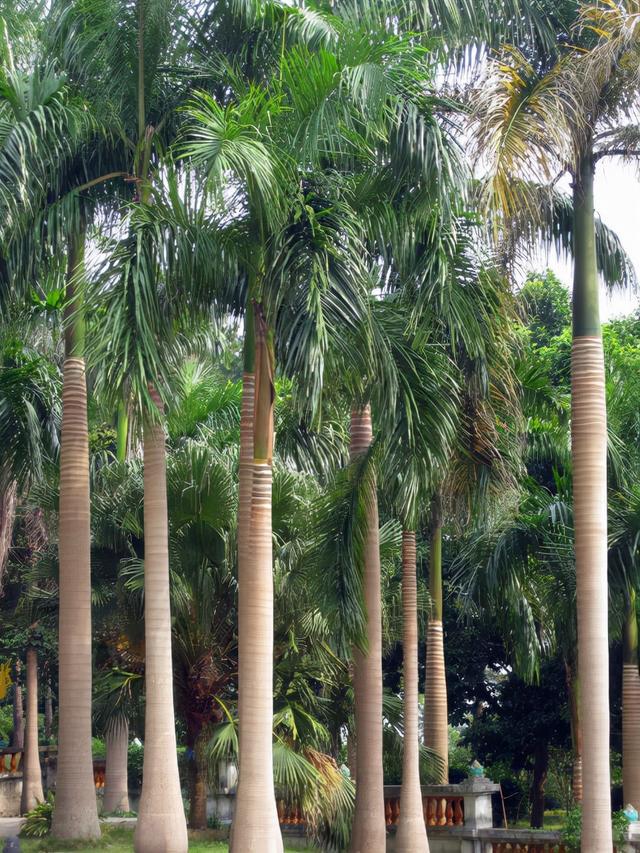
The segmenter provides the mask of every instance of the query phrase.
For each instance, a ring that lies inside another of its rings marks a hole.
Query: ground
[[[50,839],[27,839],[21,838],[21,853],[77,853],[92,853],[96,850],[107,850],[113,853],[133,853],[133,830],[109,827],[103,829],[103,836],[101,840],[90,844],[84,843],[55,842]],[[211,840],[211,833],[201,832],[190,834],[190,840],[189,849],[190,853],[227,853],[228,847],[227,842],[216,842]],[[288,853],[300,853],[300,848],[295,849],[285,848]],[[314,848],[304,848],[308,853],[312,853]]]
[[[546,830],[562,830],[566,823],[566,812],[563,810],[556,810],[552,811],[545,811],[544,828]],[[514,826],[518,828],[529,828],[529,820],[527,816],[521,820],[515,823]]]

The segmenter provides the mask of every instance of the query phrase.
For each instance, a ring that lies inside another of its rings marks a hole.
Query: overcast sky
[[[595,205],[604,222],[617,233],[631,259],[640,279],[640,181],[633,165],[612,159],[604,159],[598,163],[595,186]],[[640,293],[618,291],[609,296],[603,288],[601,292],[601,315],[603,320],[620,316],[634,311],[640,303]],[[551,267],[565,284],[570,285],[572,278],[571,265],[556,257],[554,252],[547,257],[541,255],[533,265],[541,269],[547,266]]]

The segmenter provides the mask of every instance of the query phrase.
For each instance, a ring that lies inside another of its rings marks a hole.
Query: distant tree
[[[507,765],[515,773],[524,770],[532,774],[529,795],[532,827],[543,827],[545,788],[548,773],[550,748],[554,746],[570,750],[571,744],[568,708],[564,696],[564,668],[559,658],[543,664],[539,683],[527,684],[511,672],[496,686],[494,697],[486,711],[474,719],[463,740],[472,747],[474,756],[485,765]]]
[[[519,294],[519,299],[526,313],[526,321],[531,334],[532,341],[539,346],[548,346],[553,338],[561,334],[571,324],[571,304],[568,290],[550,269],[543,274],[530,273],[527,278]]]

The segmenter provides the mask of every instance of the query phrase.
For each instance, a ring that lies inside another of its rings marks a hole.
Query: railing
[[[423,815],[427,827],[452,826],[464,826],[464,799],[460,796],[427,796],[422,797]],[[385,795],[385,820],[387,827],[396,826],[400,815],[400,797],[393,795]]]
[[[305,823],[304,816],[301,809],[297,803],[290,803],[283,800],[277,800],[277,812],[280,826],[299,826]]]
[[[546,843],[542,844],[529,843],[521,844],[517,842],[513,843],[494,842],[492,845],[492,853],[565,853],[566,849],[563,844]]]
[[[105,785],[106,762],[104,758],[93,759],[93,770],[94,784],[97,789],[103,789]],[[44,754],[45,764],[50,764],[55,770],[57,767],[57,749],[54,747],[46,746],[39,748],[39,752]],[[0,752],[0,773],[2,768],[2,758]]]
[[[5,748],[0,751],[0,773],[6,773],[13,774],[18,772],[22,761],[23,750],[15,748]]]
[[[430,827],[441,826],[464,826],[464,797],[454,796],[436,797],[430,796],[428,797],[423,797],[423,812],[426,825]]]
[[[93,766],[94,784],[97,789],[102,789],[105,787],[106,765],[106,761],[103,759],[93,759]]]
[[[483,840],[484,848],[492,853],[567,853],[567,849],[561,841],[559,832],[534,831],[523,829],[510,830],[506,829],[494,829],[490,830],[481,830],[477,835]]]

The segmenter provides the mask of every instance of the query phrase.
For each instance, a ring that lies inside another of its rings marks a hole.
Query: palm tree
[[[5,219],[2,239],[5,258],[3,273],[20,293],[32,286],[34,271],[54,272],[66,250],[67,258],[67,281],[63,288],[66,301],[65,363],[63,370],[63,437],[61,441],[60,581],[62,589],[60,616],[61,655],[60,724],[56,811],[52,831],[60,837],[97,837],[100,833],[92,781],[91,730],[91,635],[90,602],[88,453],[86,430],[87,424],[82,312],[74,301],[74,291],[82,277],[86,224],[91,205],[80,203],[74,191],[84,185],[81,151],[89,131],[88,112],[70,96],[62,77],[37,60],[44,50],[40,43],[29,58],[35,64],[30,72],[15,69],[10,49],[4,73],[6,82],[1,109],[9,127],[2,146],[2,186],[14,185],[16,193],[1,193]]]
[[[117,716],[108,724],[105,734],[106,763],[105,768],[105,782],[103,804],[103,813],[129,812],[128,777],[129,723],[127,717]]]
[[[34,808],[39,803],[45,802],[42,784],[42,775],[39,756],[38,723],[38,660],[37,649],[32,645],[28,645],[26,653],[27,711],[26,716],[24,755],[22,766],[23,776],[20,812],[24,814]]]
[[[171,617],[169,583],[168,525],[166,479],[165,437],[163,426],[149,417],[144,425],[144,509],[145,555],[145,748],[143,772],[143,786],[135,837],[135,849],[141,851],[186,850],[188,845],[177,762],[172,760],[167,768],[167,756],[177,756],[176,732],[173,702],[173,688],[171,644]],[[163,402],[153,388],[150,393],[160,413]],[[163,764],[165,769],[159,779],[160,769]]]
[[[363,784],[356,784],[356,803],[350,849],[355,853],[362,853],[366,850],[383,850],[386,843],[386,828],[384,818],[382,755],[382,731],[380,711],[382,707],[382,637],[378,508],[375,481],[367,483],[365,527],[363,531],[363,594],[366,617],[365,627],[366,653],[356,647],[354,654],[353,674],[357,741],[357,777]],[[351,412],[351,460],[355,464],[370,451],[373,437],[370,406],[366,405]]]
[[[507,228],[514,213],[514,198],[526,185],[522,178],[545,184],[569,168],[573,183],[572,233],[574,262],[572,380],[572,441],[581,703],[588,713],[583,713],[584,765],[584,800],[583,849],[589,853],[611,847],[609,745],[607,607],[607,498],[606,465],[607,440],[603,353],[600,326],[593,184],[596,165],[605,156],[634,153],[636,128],[624,120],[633,117],[634,106],[627,97],[626,83],[637,71],[637,49],[629,25],[635,18],[635,9],[622,4],[578,8],[570,4],[563,10],[565,31],[574,45],[537,55],[513,49],[498,63],[494,63],[481,91],[476,112],[481,146],[490,161],[490,191],[504,211]],[[520,209],[533,214],[532,196],[520,193]]]
[[[12,707],[12,721],[13,725],[11,743],[11,747],[22,750],[24,746],[24,731],[25,727],[22,685],[22,663],[18,658],[15,665],[15,676]]]
[[[89,462],[86,379],[83,353],[84,335],[83,320],[77,319],[71,322],[65,335],[65,360],[63,370],[62,420],[60,458],[59,582],[59,714],[56,804],[51,832],[58,838],[90,838],[100,836],[93,786],[93,768],[91,746],[91,615]],[[83,269],[84,237],[78,234],[69,245],[69,299],[73,299],[73,288],[79,284]],[[78,566],[86,567],[82,573],[78,572]]]
[[[636,701],[640,685],[638,646],[638,628],[636,602],[638,555],[637,524],[638,494],[637,487],[633,484],[627,487],[623,485],[614,493],[612,501],[610,542],[611,547],[610,567],[613,574],[612,585],[618,588],[618,598],[622,599],[622,629],[623,651],[622,688],[622,750],[623,794],[625,803],[635,804],[640,798],[640,775],[637,768],[637,760],[640,753],[640,721]],[[635,471],[631,464],[630,470]]]
[[[632,588],[629,592],[625,620],[623,642],[623,659],[622,712],[623,728],[622,732],[623,752],[622,759],[623,781],[623,797],[626,804],[640,802],[640,773],[637,768],[640,757],[640,716],[637,710],[638,699],[640,695],[640,681],[638,649],[638,629],[636,609],[636,590]]]
[[[438,753],[442,763],[442,774],[439,780],[441,784],[448,784],[448,718],[443,625],[442,563],[442,498],[437,492],[432,496],[431,505],[429,535],[430,547],[429,570],[429,588],[431,604],[427,630],[425,676],[424,723],[424,745]]]
[[[178,775],[177,754],[166,746],[176,742],[172,696],[169,577],[168,570],[164,437],[159,402],[166,393],[165,372],[160,347],[164,332],[158,315],[158,290],[161,286],[159,262],[148,232],[131,226],[129,237],[117,245],[112,267],[106,274],[113,286],[113,339],[97,336],[94,351],[112,360],[105,381],[118,389],[118,397],[113,399],[113,408],[134,409],[144,422],[143,448],[149,462],[147,479],[150,496],[145,495],[146,521],[152,528],[147,540],[152,549],[147,559],[150,592],[145,596],[147,643],[146,743],[141,804],[136,830],[136,849],[187,849],[187,836]],[[100,159],[110,167],[98,180],[130,176],[135,190],[134,200],[143,211],[151,204],[153,187],[161,183],[158,156],[174,140],[178,120],[177,105],[184,103],[193,81],[189,75],[166,86],[172,72],[195,47],[201,9],[186,9],[173,2],[151,11],[145,2],[82,3],[62,0],[52,5],[52,44],[75,87],[98,111],[109,115],[112,127],[99,150]],[[147,301],[132,305],[126,300],[130,290],[147,293]],[[139,357],[132,357],[131,342]],[[138,335],[127,338],[133,327]],[[125,418],[120,419],[123,434]]]
[[[59,422],[59,385],[57,372],[44,356],[37,354],[29,345],[32,330],[18,324],[11,327],[12,305],[5,317],[0,388],[0,434],[3,446],[1,479],[14,502],[27,496],[31,488],[41,480],[46,463],[55,455]],[[21,813],[28,811],[44,799],[38,745],[38,642],[31,623],[26,650],[26,720],[24,719],[20,661],[16,661],[16,680],[14,688],[14,734],[12,745],[24,750]],[[13,519],[4,533],[6,547],[12,545]],[[29,547],[33,548],[33,536],[27,523],[25,532]],[[18,610],[27,608],[28,601],[24,599],[18,603]],[[32,613],[27,613],[27,624],[34,622]]]
[[[271,713],[266,713],[270,693],[267,685],[253,676],[257,643],[266,644],[260,660],[272,657],[266,620],[272,595],[255,560],[268,552],[248,548],[247,542],[256,534],[254,520],[255,501],[260,497],[261,508],[255,522],[268,523],[265,501],[270,468],[272,386],[276,355],[280,355],[287,371],[309,380],[308,392],[317,407],[321,387],[323,359],[329,340],[361,308],[362,267],[356,253],[361,244],[353,239],[353,212],[339,196],[326,196],[327,188],[321,177],[297,168],[293,155],[308,114],[296,119],[295,134],[290,131],[291,116],[285,112],[281,129],[271,127],[280,110],[278,98],[267,100],[264,92],[249,89],[246,96],[224,110],[212,99],[201,95],[191,111],[194,121],[187,152],[214,178],[212,190],[220,194],[220,176],[230,172],[243,186],[249,210],[244,265],[246,269],[244,363],[240,447],[240,486],[238,518],[240,774],[232,844],[238,850],[248,849],[255,834],[262,844],[280,844],[275,807],[264,808],[264,784],[272,775],[267,754],[242,748],[259,736],[263,745],[271,735]],[[257,582],[265,614],[258,612],[255,596],[247,594]],[[268,129],[276,135],[276,144],[265,145]],[[295,74],[302,74],[301,57],[295,56]],[[238,140],[237,152],[230,144],[219,145],[226,138]],[[263,372],[261,397],[259,391],[259,369]],[[285,78],[303,89],[302,81]],[[266,765],[259,772],[256,765],[261,761]],[[252,677],[244,676],[247,665]],[[242,650],[252,648],[251,656]]]

